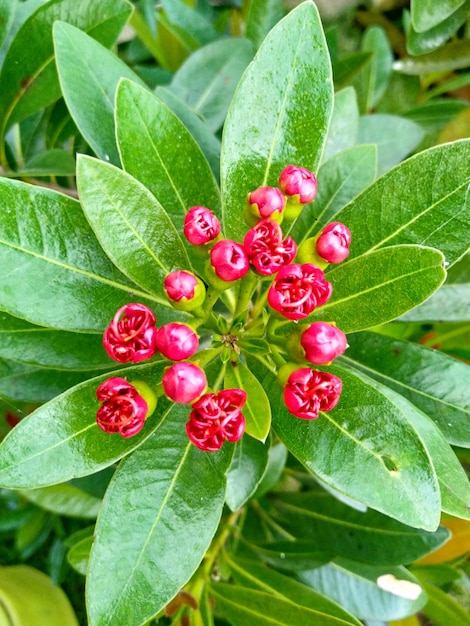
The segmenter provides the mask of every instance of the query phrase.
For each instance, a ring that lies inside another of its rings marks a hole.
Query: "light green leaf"
[[[245,504],[247,500],[251,497],[256,490],[264,474],[268,460],[268,446],[247,435],[245,435],[241,440],[237,442],[231,466],[227,474],[227,480],[226,501],[231,510],[235,511]]]
[[[93,519],[97,517],[101,504],[101,500],[72,485],[65,484],[61,484],[40,489],[28,490],[21,490],[20,493],[29,501],[46,510],[59,515],[63,515],[69,517],[88,518]]]
[[[370,64],[372,60],[372,54],[369,52],[358,52],[340,58],[334,61],[333,66],[333,70],[334,82],[336,89],[342,89],[351,84],[360,72],[367,69],[368,64]]]
[[[268,453],[268,462],[264,473],[254,495],[255,499],[259,498],[266,493],[272,490],[274,486],[280,478],[286,464],[288,453],[287,449],[282,442],[279,441],[271,446]]]
[[[324,162],[338,152],[354,146],[357,142],[359,115],[356,93],[353,87],[347,87],[334,94],[334,105],[322,160]]]
[[[411,0],[411,15],[414,28],[419,32],[428,30],[436,26],[447,18],[463,4],[466,0],[440,0],[438,3],[433,0]]]
[[[420,583],[428,597],[428,601],[421,611],[430,619],[435,626],[462,626],[468,626],[469,620],[468,611],[451,596],[447,593],[436,586],[428,583],[420,577]]]
[[[291,162],[315,171],[320,161],[332,107],[332,84],[331,69],[325,39],[316,7],[312,2],[305,2],[288,14],[269,34],[242,78],[231,106],[224,128],[221,167],[222,194],[224,199],[224,220],[225,236],[241,240],[245,231],[241,217],[247,194],[259,186],[276,184],[281,170]]]
[[[67,554],[67,560],[74,569],[83,575],[86,575],[89,559],[90,552],[93,544],[93,536],[89,536],[79,541],[70,548]]]
[[[90,559],[87,591],[90,626],[104,626],[118,623],[141,624],[147,621],[167,604],[189,579],[201,561],[218,526],[224,502],[225,482],[224,472],[227,468],[233,448],[226,445],[221,452],[209,453],[201,451],[189,442],[185,431],[188,409],[181,405],[175,406],[170,419],[165,419],[155,435],[151,437],[121,464],[109,486],[98,521],[96,536]],[[112,577],[107,576],[110,570],[114,572]]]
[[[352,232],[351,258],[381,247],[404,243],[410,243],[436,247],[441,250],[450,264],[458,260],[467,249],[470,238],[470,211],[468,190],[470,182],[470,172],[467,165],[470,159],[470,140],[463,140],[436,147],[417,154],[385,174],[337,214],[335,219],[346,224]]]
[[[458,8],[444,19],[434,26],[419,32],[413,27],[412,21],[406,31],[407,38],[406,43],[407,51],[412,55],[420,55],[434,50],[446,42],[465,22],[468,16],[470,8],[470,4],[469,0],[464,0]]]
[[[462,284],[449,284],[445,283],[441,288],[422,304],[401,316],[400,321],[411,322],[428,322],[432,321],[451,322],[455,322],[470,321],[470,308],[468,305],[470,301],[470,283]]]
[[[115,93],[119,80],[124,77],[143,85],[141,79],[122,61],[114,54],[80,30],[64,22],[55,22],[53,34],[57,68],[63,96],[70,112],[80,132],[99,157],[116,165],[120,164],[115,135],[114,110]]]
[[[148,189],[128,174],[114,166],[84,155],[79,156],[77,168],[77,183],[81,201],[85,214],[104,249],[115,265],[125,274],[146,290],[154,294],[160,303],[169,306],[164,294],[163,281],[169,272],[179,269],[190,269],[191,266],[180,237],[169,216]]]
[[[380,249],[357,258],[347,263],[337,265],[326,273],[326,277],[333,285],[333,294],[329,301],[314,311],[308,320],[333,321],[346,333],[367,329],[394,319],[428,297],[441,285],[445,278],[442,253],[432,248],[403,245]]]
[[[348,336],[349,349],[342,358],[375,379],[397,391],[433,419],[450,444],[462,447],[470,447],[470,408],[468,404],[468,390],[470,386],[470,367],[442,353],[417,344],[388,337],[374,333],[361,333]]]
[[[256,48],[259,48],[265,38],[273,27],[281,20],[284,15],[284,8],[282,0],[249,0],[243,3],[243,7],[246,8],[245,20],[246,28],[246,37],[252,41]]]
[[[370,63],[367,64],[356,78],[354,83],[357,93],[359,108],[364,113],[373,109],[381,99],[389,83],[392,71],[393,54],[391,48],[388,38],[384,30],[380,27],[376,26],[372,26],[365,31],[361,47],[362,52],[371,54]]]
[[[210,22],[203,15],[180,0],[162,0],[162,6],[166,16],[173,26],[177,28],[186,39],[192,39],[200,45],[206,44],[217,38],[218,34]]]
[[[408,57],[394,62],[393,69],[404,74],[419,75],[435,72],[447,72],[459,69],[467,69],[470,63],[470,42],[468,39],[452,41],[432,52],[415,57]]]
[[[80,205],[76,200],[51,190],[7,179],[0,179],[0,262],[2,267],[9,268],[9,272],[3,272],[0,281],[0,307],[12,315],[25,319],[35,324],[68,330],[87,332],[101,332],[112,318],[118,308],[135,299],[151,305],[152,297],[138,289],[111,263],[102,250],[82,212]]]

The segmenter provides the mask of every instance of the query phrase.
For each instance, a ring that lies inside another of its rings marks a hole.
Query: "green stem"
[[[248,312],[248,308],[255,289],[258,283],[258,277],[250,270],[241,281],[238,297],[233,320],[234,322],[240,318],[244,317],[246,319]]]
[[[261,291],[252,309],[251,314],[251,318],[253,322],[258,319],[264,307],[265,307],[268,295],[270,283],[265,285],[261,282]]]
[[[278,368],[283,366],[286,362],[277,346],[271,344],[271,355],[272,359]]]
[[[202,319],[201,324],[206,322],[206,321],[210,316],[212,312],[213,308],[219,297],[221,292],[220,290],[210,285],[207,290],[206,296],[204,302],[202,306],[192,311],[193,314]]]

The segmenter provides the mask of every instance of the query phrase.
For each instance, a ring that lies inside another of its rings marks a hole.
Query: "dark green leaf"
[[[410,23],[407,33],[407,51],[412,55],[420,55],[434,50],[446,42],[465,22],[468,16],[470,9],[470,4],[469,0],[464,0],[463,4],[459,1],[461,6],[433,27],[427,28],[419,32],[413,27],[413,23]]]
[[[19,0],[0,0],[0,66],[8,43],[8,40],[10,36],[10,32],[14,23],[14,19],[19,7]]]
[[[232,463],[227,474],[227,482],[226,501],[231,510],[235,511],[245,504],[248,499],[253,495],[263,476],[268,462],[268,446],[260,442],[246,434],[236,445]]]
[[[99,157],[116,165],[120,163],[115,136],[114,107],[116,87],[121,77],[125,77],[143,85],[139,77],[122,61],[113,53],[83,32],[71,25],[63,22],[55,22],[54,27],[54,42],[56,61],[62,92],[70,112],[80,132]]]
[[[65,482],[75,477],[87,475],[109,466],[133,450],[155,430],[167,414],[173,413],[174,406],[164,398],[159,399],[157,408],[141,432],[129,439],[122,438],[119,434],[110,435],[100,430],[96,424],[96,412],[99,405],[96,399],[96,387],[110,375],[103,375],[76,386],[42,406],[18,424],[0,445],[0,485],[9,488],[35,488]],[[161,381],[165,362],[130,367],[121,373],[131,381],[137,379],[153,386]]]
[[[353,87],[346,87],[335,94],[333,112],[328,131],[325,147],[322,158],[323,162],[338,152],[354,146],[357,142],[357,138],[359,118],[359,113],[356,94]],[[322,189],[320,185],[319,191]]]
[[[59,149],[52,149],[39,154],[28,160],[22,169],[15,171],[15,175],[38,177],[45,176],[75,176],[75,159],[71,154]]]
[[[468,626],[469,620],[468,611],[451,596],[444,591],[420,578],[420,582],[428,597],[428,601],[421,611],[430,619],[435,626],[463,626]]]
[[[78,8],[75,0],[53,0],[41,6],[26,20],[16,35],[6,55],[0,76],[0,92],[2,96],[0,103],[0,128],[4,127],[22,119],[57,100],[61,95],[55,66],[52,36],[52,24],[58,20],[66,20],[78,28],[86,31],[91,36],[108,47],[113,43],[131,12],[131,5],[124,0],[103,0],[98,3],[94,0],[82,0]]]
[[[362,70],[367,68],[368,64],[371,63],[372,55],[370,52],[359,52],[337,59],[333,64],[333,70],[334,82],[336,89],[340,89],[350,85],[353,80]]]
[[[361,52],[371,54],[370,62],[362,70],[354,80],[354,84],[357,94],[360,112],[365,113],[373,109],[381,99],[386,89],[390,79],[392,71],[393,54],[385,31],[381,27],[373,26],[366,30],[362,41]]]
[[[337,559],[331,563],[310,571],[299,574],[299,578],[318,592],[323,593],[359,618],[367,620],[397,620],[414,614],[422,608],[426,602],[426,594],[421,590],[417,579],[413,576],[403,567],[388,567],[358,564],[344,559]],[[383,580],[382,576],[388,577]],[[392,591],[391,582],[394,586]]]
[[[410,243],[437,247],[444,253],[447,262],[452,264],[460,258],[467,249],[470,238],[470,212],[468,202],[468,190],[470,175],[467,165],[470,159],[470,140],[462,140],[422,152],[399,165],[379,179],[336,215],[336,219],[346,224],[352,232],[351,258],[377,248],[402,243]]]
[[[445,20],[463,4],[466,0],[441,0],[437,3],[433,0],[411,0],[411,16],[414,27],[418,32],[422,32],[434,27]]]
[[[323,565],[331,560],[334,556],[334,552],[329,546],[321,547],[315,542],[305,540],[285,541],[286,540],[259,545],[247,544],[250,549],[255,553],[259,559],[268,565],[275,568],[290,572],[303,571]]]
[[[276,185],[279,174],[287,164],[292,163],[316,170],[320,160],[332,106],[332,90],[331,69],[324,36],[316,7],[312,2],[305,2],[295,9],[271,31],[241,80],[225,123],[221,161],[221,176],[224,204],[224,225],[226,237],[243,239],[244,227],[241,217],[247,194],[261,185]]]
[[[445,283],[440,289],[421,305],[403,315],[400,319],[407,322],[424,322],[428,321],[459,322],[470,320],[470,308],[468,304],[470,301],[470,283],[464,284],[449,284]]]
[[[268,461],[266,469],[261,481],[258,486],[256,491],[253,497],[258,498],[272,490],[272,489],[279,479],[286,464],[288,453],[286,448],[282,442],[278,442],[271,446],[268,453]]]
[[[82,155],[78,158],[77,171],[77,181],[81,202],[85,213],[102,246],[115,265],[125,274],[146,290],[154,294],[161,304],[169,305],[164,295],[163,282],[168,272],[179,269],[191,269],[190,263],[179,235],[169,216],[148,189],[128,174],[116,167],[93,158]]]
[[[71,485],[65,484],[61,484],[40,489],[28,490],[20,490],[21,495],[41,508],[56,514],[70,517],[87,518],[96,518],[101,505],[101,500]]]
[[[308,319],[316,320],[333,321],[345,332],[356,332],[392,320],[427,298],[438,288],[445,278],[445,271],[442,266],[443,258],[440,252],[432,248],[403,245],[380,249],[333,268],[326,273],[326,277],[333,285],[333,295],[327,303],[316,310]]]
[[[212,131],[216,132],[223,124],[233,95],[243,72],[253,56],[253,50],[249,40],[236,38],[217,41],[198,50],[188,58],[175,75],[170,85],[169,89],[201,117]]]
[[[468,390],[470,386],[470,368],[465,364],[440,352],[412,343],[373,333],[361,333],[348,336],[349,349],[344,357],[348,362],[354,361],[354,366],[360,368],[368,375],[396,390],[432,418],[442,431],[449,443],[462,447],[470,447],[470,409],[468,405]]]
[[[294,536],[304,540],[310,539],[316,546],[328,546],[331,552],[338,556],[365,563],[385,565],[398,565],[411,562],[425,555],[443,544],[450,536],[449,532],[443,527],[432,533],[404,525],[384,515],[370,509],[364,512],[347,506],[323,491],[315,491],[296,494],[278,494],[274,503],[274,517]]]
[[[259,48],[263,41],[270,31],[281,19],[284,15],[284,8],[282,0],[249,0],[243,4],[246,9],[245,21],[246,27],[246,37],[252,41],[256,48]]]
[[[222,452],[214,453],[203,452],[188,441],[185,429],[188,411],[187,406],[175,406],[170,419],[165,419],[155,435],[150,437],[127,459],[121,464],[109,486],[98,521],[96,538],[91,554],[87,585],[90,626],[121,623],[143,624],[166,605],[188,580],[201,561],[218,526],[224,501],[225,483],[224,473],[230,460],[231,448],[226,446]]]

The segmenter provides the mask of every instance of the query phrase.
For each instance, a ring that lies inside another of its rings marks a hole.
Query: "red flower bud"
[[[244,213],[247,223],[253,226],[259,219],[268,218],[280,223],[282,220],[282,214],[285,204],[285,199],[282,192],[277,188],[264,186],[257,189],[248,195],[248,203]]]
[[[304,319],[317,307],[326,303],[332,292],[332,284],[325,280],[323,271],[311,264],[290,264],[281,268],[268,292],[268,302],[271,307],[289,319],[294,320]]]
[[[349,247],[351,243],[351,234],[348,228],[344,224],[337,222],[329,224],[325,227],[316,241],[316,251],[321,258],[332,264],[336,264],[345,260],[349,255]]]
[[[207,380],[204,371],[196,365],[188,362],[179,362],[167,368],[162,378],[162,383],[165,394],[173,401],[184,404],[193,402],[204,392],[207,386]]]
[[[219,235],[221,228],[220,222],[214,214],[207,208],[200,206],[196,206],[189,209],[184,218],[184,226],[183,231],[185,236],[190,243],[197,246],[203,245],[212,241]]]
[[[289,377],[284,388],[284,401],[289,412],[298,417],[304,419],[317,419],[319,411],[328,411],[334,408],[338,402],[340,397],[342,386],[342,381],[337,377],[329,373],[311,369],[307,367],[295,370]]]
[[[247,274],[249,270],[249,261],[244,247],[240,244],[231,240],[221,240],[210,250],[210,262],[217,277],[223,281],[229,282],[238,280]]]
[[[96,419],[98,427],[106,433],[118,433],[127,438],[135,435],[143,428],[145,420],[153,411],[156,405],[156,398],[154,392],[144,382],[129,383],[124,378],[114,377],[105,381],[97,388],[96,393],[97,398],[102,404],[97,412]]]
[[[279,178],[279,185],[284,194],[294,199],[298,202],[302,204],[310,203],[314,200],[317,192],[317,181],[315,176],[312,172],[305,168],[292,165],[288,165],[282,171]]]
[[[220,449],[225,441],[236,442],[242,437],[245,427],[245,419],[241,412],[242,408],[246,401],[247,395],[243,389],[227,389],[216,393],[209,393],[204,395],[192,405],[192,410],[189,416],[189,420],[186,425],[186,429],[189,439],[200,449],[206,451],[215,451]]]
[[[198,337],[194,330],[185,324],[176,322],[166,324],[158,329],[156,337],[156,345],[159,351],[167,358],[175,361],[179,361],[190,358],[197,350],[199,345]]]
[[[155,315],[147,306],[137,303],[130,303],[119,309],[103,335],[103,344],[108,356],[121,363],[131,362],[135,363],[152,357],[157,349],[155,343],[156,329],[155,325],[156,321]]]
[[[251,229],[246,234],[244,240],[244,246],[250,261],[258,273],[266,276],[270,276],[279,271],[281,267],[291,262],[294,258],[297,251],[297,247],[293,239],[289,236],[284,241],[282,240],[283,234],[279,224],[269,219],[262,219]]]
[[[170,273],[165,277],[164,284],[164,288],[167,298],[176,310],[190,311],[201,306],[205,298],[206,292],[205,287],[201,280],[191,273],[183,270],[178,270]]]
[[[306,359],[312,363],[320,365],[328,363],[340,355],[343,354],[347,347],[347,340],[345,335],[340,329],[333,325],[325,322],[313,322],[307,329],[303,331],[300,337],[300,342],[305,352]]]

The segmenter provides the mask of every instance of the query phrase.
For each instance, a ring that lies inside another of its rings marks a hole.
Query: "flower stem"
[[[248,308],[255,289],[258,283],[258,277],[250,270],[241,281],[239,292],[232,325],[242,319],[246,320],[248,316]]]

